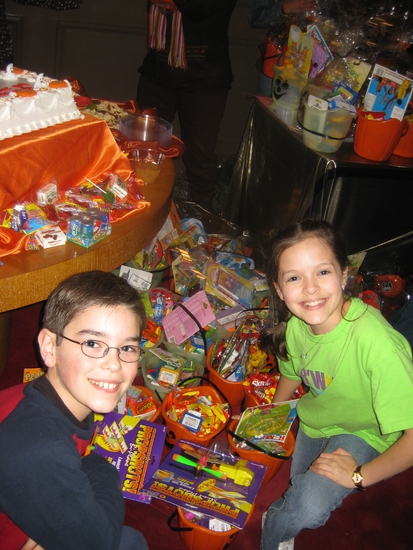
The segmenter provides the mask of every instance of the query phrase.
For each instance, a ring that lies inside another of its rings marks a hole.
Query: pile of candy
[[[138,202],[144,199],[133,174],[126,182],[117,173],[110,173],[103,181],[96,183],[88,179],[75,187],[65,190],[60,189],[58,180],[53,180],[37,190],[31,201],[24,201],[4,210],[0,215],[0,226],[31,236],[25,248],[32,250],[57,246],[65,243],[66,239],[87,249],[111,234],[111,223],[122,217],[130,211],[138,208]]]
[[[201,438],[212,434],[218,431],[229,419],[229,405],[226,403],[215,402],[211,395],[204,395],[198,390],[185,390],[181,391],[177,389],[172,391],[167,395],[166,402],[166,413],[169,419],[180,424]]]
[[[146,394],[144,392],[140,387],[132,386],[127,390],[124,414],[131,416],[138,417],[149,420],[154,416],[158,409],[158,407],[152,395]]]
[[[259,405],[263,405],[272,403],[277,388],[280,375],[278,374],[273,376],[265,372],[259,372],[251,375],[248,379],[243,382],[244,390],[252,396],[253,396]],[[301,384],[298,389],[294,393],[290,399],[299,399],[305,392]]]

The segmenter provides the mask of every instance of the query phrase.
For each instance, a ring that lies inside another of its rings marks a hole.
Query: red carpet
[[[413,469],[410,470],[348,498],[340,509],[335,511],[326,525],[315,530],[302,532],[296,539],[295,550],[351,550],[355,549],[368,550],[406,550],[412,548],[413,542]],[[14,311],[12,318],[12,331],[9,356],[6,366],[0,377],[0,390],[22,381],[23,368],[35,366],[36,358],[34,343],[38,328],[41,303]],[[154,498],[152,504],[148,505],[127,501],[126,523],[142,531],[151,550],[185,550],[179,533],[171,530],[166,522],[175,508]],[[270,482],[261,489],[256,502],[254,513],[249,523],[237,536],[230,546],[235,550],[259,550],[261,517],[264,511],[272,501],[279,497],[288,485],[289,462],[287,462]],[[190,550],[208,550],[204,544],[202,548],[193,548]]]

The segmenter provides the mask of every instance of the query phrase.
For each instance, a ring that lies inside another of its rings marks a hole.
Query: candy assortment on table
[[[126,182],[116,173],[106,174],[104,181],[96,183],[88,179],[76,186],[65,191],[61,191],[57,180],[53,180],[39,188],[35,194],[34,200],[19,202],[1,213],[0,225],[31,236],[27,245],[28,250],[38,249],[41,245],[45,248],[65,244],[66,240],[87,248],[95,244],[111,234],[112,223],[138,207],[137,202],[143,199],[143,194],[136,190],[136,181],[132,175]],[[43,231],[49,228],[53,229],[53,235],[59,234],[59,238],[55,236],[48,240],[42,236]],[[57,228],[66,236],[63,240]]]

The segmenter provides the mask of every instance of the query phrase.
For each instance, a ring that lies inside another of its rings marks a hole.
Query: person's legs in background
[[[179,91],[178,112],[181,129],[181,138],[186,148],[183,158],[187,171],[187,177],[189,184],[190,199],[212,212],[213,200],[216,192],[220,192],[215,187],[218,171],[218,163],[215,149],[222,120],[227,100],[228,88],[203,90],[185,91]]]
[[[146,75],[140,75],[137,93],[137,102],[139,110],[144,110],[145,108],[156,107],[157,111],[157,116],[172,123],[177,110],[178,96],[177,91],[174,89],[161,86],[152,78]]]

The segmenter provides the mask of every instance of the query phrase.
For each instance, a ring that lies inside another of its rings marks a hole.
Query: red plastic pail
[[[409,127],[406,133],[401,136],[394,150],[393,149],[393,154],[399,156],[407,158],[413,158],[413,122],[408,122]]]
[[[354,136],[354,151],[360,156],[366,159],[379,162],[387,160],[393,152],[397,144],[403,133],[407,133],[408,125],[407,121],[400,121],[394,118],[387,120],[376,120],[367,118],[368,112],[359,111],[357,117]]]

